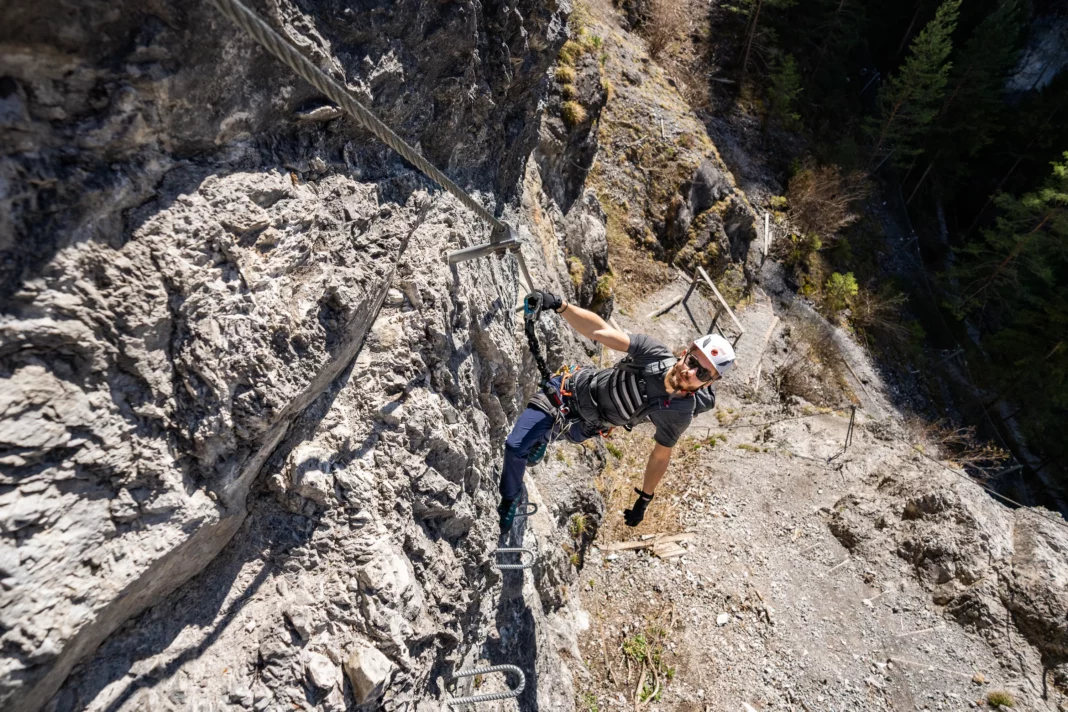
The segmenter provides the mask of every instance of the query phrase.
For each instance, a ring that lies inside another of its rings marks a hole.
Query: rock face
[[[74,13],[61,2],[9,2],[0,34],[0,189],[10,200],[0,220],[0,604],[0,708],[36,710],[54,694],[72,668],[129,618],[158,602],[210,563],[255,510],[249,491],[278,504],[290,527],[337,508],[365,508],[384,466],[405,477],[405,501],[434,541],[458,541],[490,502],[472,497],[492,484],[493,439],[477,446],[448,427],[498,438],[517,408],[519,357],[495,345],[513,340],[507,319],[491,330],[486,315],[504,316],[515,298],[514,274],[497,267],[460,268],[483,279],[461,283],[441,266],[444,252],[484,238],[484,228],[442,197],[429,212],[419,178],[202,2],[180,6],[84,3]],[[386,12],[282,1],[255,8],[326,71],[345,82],[390,125],[454,177],[509,200],[537,137],[537,94],[562,35],[567,5],[526,2],[449,4],[395,3]],[[357,576],[363,614],[398,647],[409,633],[394,613],[421,611],[408,557],[380,528]],[[364,404],[331,417],[332,435],[314,435],[360,350],[392,355],[383,366],[360,361],[359,376],[381,369]],[[355,434],[344,413],[373,422],[372,409],[381,407],[380,427],[402,431],[418,455],[369,462],[378,431]],[[309,594],[289,593],[277,621],[305,642],[327,632]],[[368,347],[364,341],[387,297],[391,309],[433,310],[427,323],[381,322]],[[303,662],[278,644],[282,636],[264,635],[259,653],[263,660]],[[402,260],[445,275],[428,282],[401,267],[402,294],[388,294]],[[260,702],[267,693],[250,685],[229,688],[230,699]],[[405,258],[406,247],[428,219],[418,258]],[[321,659],[306,672],[317,690],[327,681]],[[473,423],[455,413],[471,401],[482,407]],[[56,699],[60,707],[73,705],[70,688]],[[179,684],[171,703],[191,699]]]
[[[377,195],[346,179],[325,180],[322,197],[277,172],[210,177],[143,223],[121,250],[90,241],[65,249],[13,297],[0,323],[5,384],[4,420],[0,433],[9,478],[3,504],[5,587],[0,608],[7,643],[3,679],[5,700],[29,683],[44,697],[76,660],[122,622],[210,561],[244,518],[246,490],[295,417],[335,378],[355,355],[391,281],[413,213],[404,210],[356,235],[345,228],[340,205],[346,199],[379,218]],[[330,260],[313,259],[313,245]]]
[[[996,647],[1007,644],[1002,633],[1008,619],[1038,651],[1049,669],[1068,663],[1068,597],[1065,592],[1068,579],[1068,530],[1054,521],[1059,515],[1038,509],[1008,510],[972,484],[899,465],[872,471],[873,489],[846,496],[836,503],[828,519],[829,529],[845,547],[872,561],[891,563],[892,556],[909,568],[931,592],[932,601],[965,626],[975,629]]]
[[[396,171],[397,158],[345,118],[337,119],[314,90],[244,36],[206,1],[174,5],[134,3],[82,3],[73,18],[63,1],[7,2],[1,34],[0,184],[11,201],[0,221],[0,297],[7,297],[71,241],[92,238],[113,246],[122,244],[132,231],[123,214],[153,198],[162,179],[182,162],[285,166],[301,174],[320,174],[329,165],[343,165],[351,175],[373,180]],[[545,72],[564,38],[567,3],[516,0],[486,5],[470,2],[426,4],[414,0],[361,10],[318,0],[298,6],[285,0],[254,7],[323,69],[349,86],[380,118],[459,182],[495,190],[502,199],[511,199],[538,130],[536,97],[547,81]]]

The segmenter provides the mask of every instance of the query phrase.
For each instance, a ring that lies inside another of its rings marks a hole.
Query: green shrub
[[[573,256],[568,259],[569,276],[576,290],[582,289],[585,267],[580,258]]]
[[[581,513],[579,513],[572,516],[568,528],[569,533],[572,538],[578,539],[587,531],[588,523],[586,516]]]
[[[858,293],[859,287],[852,273],[842,274],[835,272],[828,279],[824,286],[824,303],[833,314],[850,306]]]
[[[797,68],[797,64],[792,55],[786,55],[771,76],[771,83],[767,91],[768,105],[768,118],[787,128],[796,128],[802,116],[796,111],[798,98],[802,91],[801,76]]]
[[[605,446],[609,453],[617,459],[622,459],[623,455],[622,449],[617,446],[613,443],[605,441]]]
[[[614,275],[608,274],[604,274],[598,279],[595,290],[594,299],[599,302],[605,302],[613,296],[615,283]]]
[[[987,702],[994,707],[1015,707],[1015,701],[1012,695],[1006,691],[1002,690],[989,692],[987,698]]]

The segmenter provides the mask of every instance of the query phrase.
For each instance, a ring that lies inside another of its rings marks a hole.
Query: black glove
[[[631,509],[624,510],[625,525],[635,527],[643,520],[646,509],[648,505],[653,499],[653,495],[644,493],[641,489],[635,488],[638,497]]]
[[[556,312],[563,306],[563,300],[550,292],[542,290],[534,290],[525,297],[524,303],[528,312],[534,312],[540,309],[543,310],[547,309]],[[537,305],[540,300],[540,307]]]

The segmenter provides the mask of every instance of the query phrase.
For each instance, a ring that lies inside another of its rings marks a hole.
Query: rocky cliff
[[[210,5],[43,2],[6,5],[0,37],[0,182],[6,206],[0,228],[3,303],[0,318],[0,586],[0,707],[37,710],[54,695],[72,669],[127,620],[158,603],[152,614],[106,649],[119,663],[94,663],[52,700],[57,709],[118,703],[152,688],[183,653],[166,647],[193,622],[214,623],[212,642],[227,630],[229,606],[269,589],[262,617],[252,621],[259,649],[229,663],[226,689],[197,687],[206,702],[226,693],[250,704],[314,699],[332,706],[380,701],[386,686],[440,696],[457,663],[483,655],[484,628],[493,615],[522,615],[502,649],[548,639],[543,624],[566,604],[562,566],[543,566],[536,587],[482,596],[500,577],[492,567],[497,449],[525,394],[514,312],[518,287],[513,262],[489,260],[447,268],[445,252],[486,239],[486,228],[449,198],[427,194],[425,181],[226,22]],[[519,204],[538,133],[537,105],[570,8],[565,3],[290,3],[259,2],[255,9],[429,158],[491,205]],[[182,674],[164,692],[177,708],[195,703]],[[551,688],[528,684],[528,699],[569,693],[564,675]],[[552,284],[558,267],[530,254],[540,278]],[[563,516],[581,500],[577,495],[538,516]],[[136,658],[146,674],[115,691]],[[259,569],[246,588],[234,583],[250,566]],[[350,684],[330,677],[344,662]],[[192,585],[179,587],[215,561]]]

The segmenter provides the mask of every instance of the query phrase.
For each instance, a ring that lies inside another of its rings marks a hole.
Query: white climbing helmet
[[[721,377],[725,376],[734,363],[735,359],[735,352],[732,346],[723,336],[716,334],[711,334],[696,339],[692,345],[701,351],[713,364]]]

